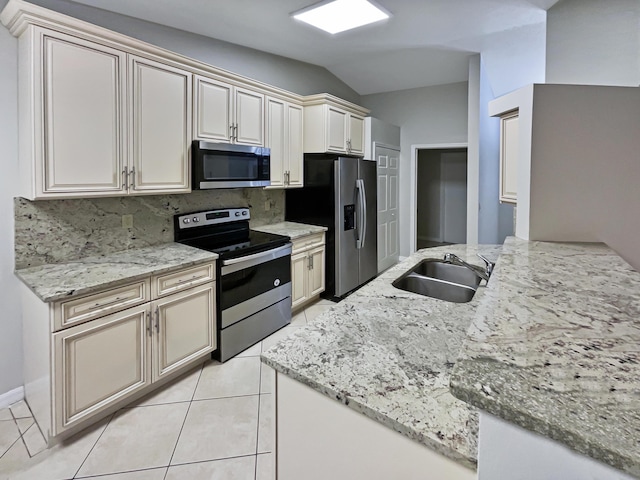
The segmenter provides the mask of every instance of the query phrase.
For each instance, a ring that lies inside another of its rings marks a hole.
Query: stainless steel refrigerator
[[[326,239],[326,284],[325,297],[341,297],[377,275],[377,221],[376,162],[364,160],[360,157],[325,154],[306,154],[304,160],[304,188],[286,190],[285,220],[324,226],[328,228]]]

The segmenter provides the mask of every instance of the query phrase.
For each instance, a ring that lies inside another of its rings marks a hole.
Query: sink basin
[[[472,270],[463,266],[449,263],[439,259],[425,259],[416,265],[392,283],[393,286],[399,289],[449,302],[464,303],[471,301],[482,279]]]
[[[396,288],[418,294],[446,301],[458,303],[465,303],[471,301],[477,289],[471,287],[450,282],[413,273],[408,273],[395,280],[392,284]]]
[[[479,285],[482,279],[471,270],[463,266],[452,264],[439,259],[425,259],[415,266],[409,271],[420,275],[470,287],[475,290]]]

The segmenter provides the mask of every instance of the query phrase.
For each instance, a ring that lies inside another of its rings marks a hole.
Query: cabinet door
[[[147,332],[148,305],[142,305],[92,321],[53,334],[54,356],[54,397],[55,435],[75,425],[81,421],[147,386],[151,379],[149,356],[150,341]]]
[[[299,305],[303,303],[307,300],[307,286],[309,274],[308,261],[308,256],[306,252],[296,254],[291,256],[291,264],[292,272],[291,276],[292,290],[292,308],[294,309]]]
[[[517,170],[518,162],[519,130],[519,116],[517,111],[501,117],[501,125],[500,132],[501,138],[500,161],[500,201],[508,203],[517,203]]]
[[[35,166],[38,176],[36,188],[37,193],[64,196],[119,195],[123,194],[124,145],[125,77],[126,58],[124,53],[70,36],[56,33],[55,37],[42,32],[42,43],[35,48],[43,48],[40,55],[36,49],[35,59],[42,57],[42,90],[34,89],[35,103],[43,101],[43,131],[36,142],[44,141],[42,164]],[[36,156],[41,153],[36,148]]]
[[[264,146],[264,126],[263,122],[264,114],[264,95],[252,91],[239,88],[236,88],[235,103],[235,109],[236,113],[235,118],[236,123],[235,138],[235,143]]]
[[[348,114],[344,111],[337,109],[333,107],[327,106],[327,151],[330,151],[342,153],[346,153],[347,131],[347,118]]]
[[[295,187],[303,187],[303,160],[304,156],[303,149],[303,137],[304,133],[303,128],[303,109],[301,106],[289,104],[287,107],[287,117],[288,123],[286,144],[288,148],[288,186]]]
[[[198,358],[211,352],[216,348],[215,313],[214,295],[215,281],[200,287],[196,287],[152,302],[154,338],[153,382]]]
[[[284,187],[285,171],[286,136],[285,133],[285,115],[286,106],[284,102],[270,98],[267,99],[266,142],[266,146],[270,148],[270,165],[271,187]]]
[[[130,82],[131,122],[133,129],[131,143],[131,156],[130,193],[177,193],[190,191],[190,172],[189,149],[191,141],[191,73],[156,62],[131,56],[130,65],[131,78]]]
[[[214,140],[224,142],[231,142],[233,116],[232,118],[233,106],[233,87],[228,84],[212,80],[204,77],[195,76],[195,113],[194,117],[196,138],[204,140]]]
[[[308,252],[309,257],[312,268],[309,271],[308,298],[312,297],[319,294],[325,290],[325,247],[324,246],[312,250]]]
[[[353,115],[349,115],[349,153],[356,154],[364,154],[364,118]]]

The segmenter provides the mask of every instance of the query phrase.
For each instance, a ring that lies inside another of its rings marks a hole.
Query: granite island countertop
[[[482,297],[466,343],[452,373],[451,388],[455,396],[489,413],[529,430],[551,438],[578,452],[640,478],[640,274],[604,244],[581,244],[530,242],[508,238],[502,250],[498,264]]]
[[[497,258],[501,246],[480,246],[453,245],[420,251],[387,271],[317,318],[310,325],[301,328],[262,355],[262,360],[277,371],[309,386],[316,390],[470,468],[475,468],[477,457],[477,414],[474,408],[452,396],[449,390],[449,376],[485,288],[481,286],[472,302],[459,304],[442,301],[396,289],[390,283],[422,259],[430,257],[442,258],[445,252],[452,252],[472,263],[483,265],[475,253],[480,252],[493,259]]]
[[[288,236],[293,240],[305,236],[316,233],[321,233],[327,231],[327,227],[297,223],[286,221],[274,224],[264,225],[257,227],[252,227],[252,230]]]
[[[51,302],[72,296],[78,296],[137,280],[148,276],[215,260],[219,258],[217,254],[177,243],[168,243],[154,246],[83,258],[76,261],[56,264],[48,264],[16,270],[15,274],[44,302]]]

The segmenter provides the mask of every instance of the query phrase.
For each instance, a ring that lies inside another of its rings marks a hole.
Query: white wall
[[[637,210],[640,205],[640,155],[640,87],[610,87],[555,85],[535,85],[534,89],[531,161],[530,240],[605,242],[637,269],[640,270],[640,251],[639,247],[640,219]]]
[[[409,214],[413,207],[410,203],[410,184],[415,181],[415,172],[410,171],[411,145],[428,144],[467,143],[467,82],[459,83],[362,96],[361,104],[372,110],[372,115],[384,121],[401,127],[400,184],[399,214],[400,244],[400,256],[410,255],[410,240],[405,232],[409,232]]]
[[[547,28],[546,83],[557,83],[630,86],[640,86],[640,2],[636,0],[562,0],[548,11]]]
[[[481,58],[479,54],[469,57],[468,103],[468,137],[467,160],[467,236],[466,243],[471,244],[478,244],[479,217],[479,177],[480,173],[479,162],[480,138],[479,134],[480,122],[480,90]]]
[[[357,93],[323,67],[305,63],[180,30],[64,0],[32,0],[33,3],[147,42],[224,69],[303,95],[327,92],[359,104],[360,97]]]
[[[634,480],[631,476],[593,459],[575,452],[557,442],[509,423],[486,413],[480,412],[478,480],[530,480],[551,479],[574,480]]]
[[[13,252],[13,205],[14,185],[18,176],[17,99],[17,40],[4,28],[0,27],[0,155],[2,161],[2,172],[0,176],[0,303],[2,310],[0,317],[0,396],[22,385],[22,347],[20,311],[18,301],[18,281],[13,274],[14,257]],[[4,2],[0,1],[0,5],[4,6]]]
[[[479,243],[503,243],[505,237],[514,234],[513,205],[499,203],[499,121],[488,114],[488,101],[531,83],[544,82],[545,74],[546,38],[546,12],[539,11],[540,22],[516,29],[495,34],[487,38],[482,52],[480,100],[480,182]]]

